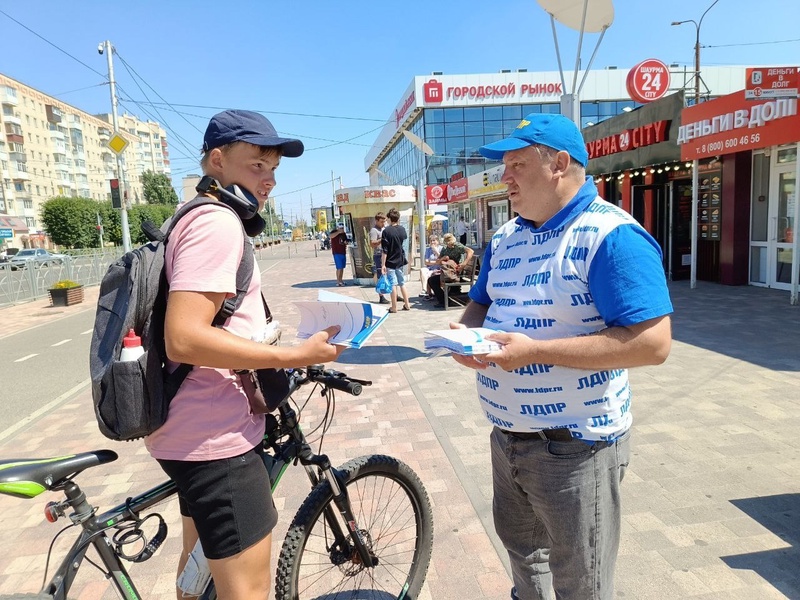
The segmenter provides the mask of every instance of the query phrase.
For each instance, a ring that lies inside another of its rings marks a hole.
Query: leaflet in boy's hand
[[[340,326],[340,332],[330,340],[333,343],[351,348],[360,348],[371,336],[383,322],[389,314],[386,308],[361,301],[351,297],[320,290],[317,302],[295,302],[299,309],[301,318],[297,334],[299,338],[308,338],[321,330],[331,326]]]
[[[448,351],[458,354],[467,355],[486,354],[501,349],[501,344],[484,339],[488,336],[499,331],[487,328],[460,328],[462,329],[430,330],[425,332],[424,346],[426,350],[432,351],[433,356]]]

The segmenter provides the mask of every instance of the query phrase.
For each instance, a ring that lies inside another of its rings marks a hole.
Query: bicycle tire
[[[5,595],[0,595],[0,600],[52,600],[52,596],[48,594],[36,593],[23,593],[19,594]]]
[[[338,469],[347,488],[352,509],[368,547],[378,558],[378,566],[367,569],[361,563],[330,549],[329,540],[330,531],[323,516],[324,509],[331,505],[338,517],[329,483],[325,481],[318,484],[301,505],[289,528],[279,557],[276,581],[276,600],[305,600],[360,599],[386,600],[393,599],[414,600],[418,597],[430,563],[433,534],[432,510],[428,496],[420,479],[410,467],[398,459],[383,455],[371,455],[351,460]],[[401,510],[412,511],[405,515]]]

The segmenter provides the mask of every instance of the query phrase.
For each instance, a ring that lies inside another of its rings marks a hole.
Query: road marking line
[[[93,329],[89,329],[81,333],[81,335],[85,335],[90,334],[93,332]]]
[[[52,345],[50,346],[52,347],[56,347],[67,343],[73,340],[69,339],[66,339]]]
[[[49,403],[0,433],[0,441],[5,439],[24,427],[41,416],[52,411],[57,406],[87,386],[91,383],[91,379],[86,379]]]
[[[31,358],[32,358],[39,355],[37,354],[30,354],[14,361],[15,363],[22,362]]]

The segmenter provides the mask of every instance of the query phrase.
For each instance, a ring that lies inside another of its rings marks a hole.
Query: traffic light
[[[489,179],[488,172],[484,171],[483,174],[483,187],[488,187],[489,185]]]
[[[116,209],[121,209],[122,207],[121,198],[118,179],[112,179],[108,182],[110,183],[111,195],[112,207]]]

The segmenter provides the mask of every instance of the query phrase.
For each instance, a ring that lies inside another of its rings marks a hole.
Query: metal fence
[[[33,261],[28,262],[26,268],[13,271],[8,263],[0,263],[0,307],[32,301],[46,296],[53,284],[62,280],[72,280],[85,286],[98,285],[105,274],[109,265],[123,254],[121,247],[101,250],[74,252],[64,260],[62,264],[55,264],[44,267],[35,267]]]
[[[71,250],[62,264],[55,264],[44,267],[35,267],[33,261],[28,261],[26,268],[12,271],[9,263],[0,263],[0,307],[23,303],[46,297],[53,284],[65,279],[77,282],[85,286],[99,285],[109,266],[125,253],[121,247],[103,249]],[[271,241],[267,239],[255,239],[254,250],[258,260],[270,257],[279,252],[287,252],[291,257],[293,245],[295,255],[297,251],[297,244],[285,244],[287,250],[279,250],[276,246],[281,243],[279,238]]]

